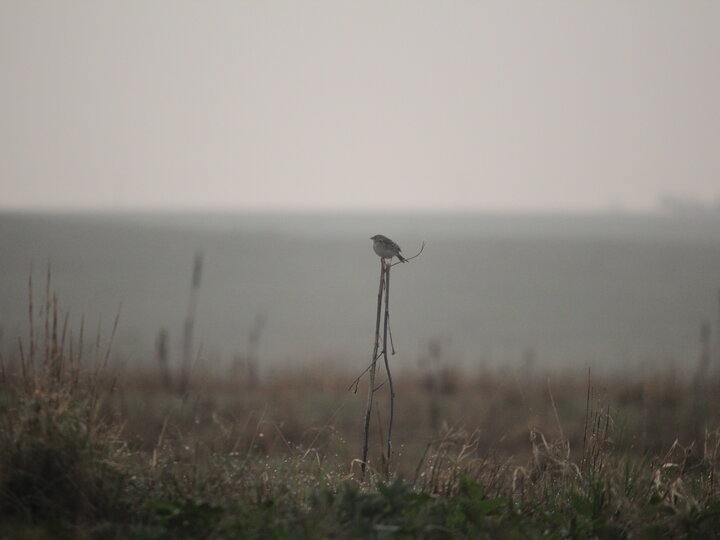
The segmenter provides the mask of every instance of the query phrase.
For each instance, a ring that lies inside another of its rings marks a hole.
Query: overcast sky
[[[0,0],[0,208],[105,209],[399,209],[559,210],[652,209],[661,195],[680,195],[713,205],[720,194],[720,1],[449,2],[247,1],[56,1]]]

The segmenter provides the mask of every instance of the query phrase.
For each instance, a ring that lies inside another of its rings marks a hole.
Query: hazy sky
[[[649,209],[661,194],[678,194],[713,204],[720,194],[720,1],[501,1],[497,2],[349,1],[56,1],[0,0],[0,208],[244,208],[566,210]]]

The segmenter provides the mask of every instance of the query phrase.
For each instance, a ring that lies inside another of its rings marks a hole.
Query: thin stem
[[[192,359],[193,341],[193,336],[195,324],[195,317],[197,305],[197,298],[201,280],[203,261],[203,253],[198,251],[195,255],[190,293],[183,331],[182,354],[182,370],[180,388],[180,392],[186,392],[189,382],[189,377]]]
[[[390,393],[390,412],[388,428],[387,451],[387,455],[388,471],[392,453],[392,431],[394,415],[394,405],[395,395],[392,376],[389,364],[387,347],[389,326],[389,297],[390,275],[390,264],[385,268],[385,304],[384,325],[383,354],[385,366],[388,377],[388,381]]]
[[[372,367],[372,363],[371,363],[362,371],[360,375],[359,374],[348,387],[347,389],[349,392],[352,388],[353,389],[353,393],[357,393],[359,383],[363,375],[368,372],[371,368]]]
[[[36,346],[34,329],[35,319],[34,312],[33,293],[32,270],[31,266],[28,283],[28,305],[29,327],[29,353],[27,367],[27,371],[30,379],[33,385],[37,386],[35,375],[35,350]]]
[[[369,445],[369,434],[372,406],[375,390],[375,385],[376,365],[378,357],[379,342],[380,336],[380,324],[382,305],[382,299],[385,282],[385,266],[384,259],[380,258],[381,271],[380,276],[377,305],[375,339],[373,353],[369,371],[369,379],[368,394],[365,413],[362,454],[361,469],[361,473],[363,478],[366,470]]]

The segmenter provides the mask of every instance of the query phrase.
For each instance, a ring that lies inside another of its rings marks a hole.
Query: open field
[[[391,236],[411,256],[425,239],[428,248],[413,264],[395,268],[393,283],[393,333],[399,353],[394,359],[399,368],[416,370],[419,358],[428,355],[428,340],[442,340],[444,363],[475,369],[480,363],[491,369],[520,369],[529,350],[534,357],[536,370],[577,368],[584,379],[587,365],[595,372],[653,370],[673,366],[682,374],[694,371],[699,354],[698,330],[705,321],[715,325],[718,317],[718,269],[720,265],[720,219],[667,216],[570,215],[314,214],[65,214],[0,214],[0,353],[10,355],[16,347],[15,337],[27,333],[27,279],[32,267],[41,276],[46,263],[51,263],[53,285],[71,316],[68,327],[77,333],[81,315],[93,333],[100,318],[106,329],[122,303],[121,322],[113,345],[114,358],[145,366],[152,364],[157,331],[167,329],[170,356],[178,356],[195,253],[205,256],[197,303],[194,339],[213,369],[245,351],[248,335],[260,316],[265,322],[258,349],[262,377],[270,369],[311,364],[325,358],[355,377],[371,352],[378,273],[377,262],[369,237],[381,231]]]
[[[335,540],[720,539],[720,1],[500,1],[174,0],[170,1],[0,0],[0,540]]]
[[[2,538],[334,538],[619,537],[687,536],[712,538],[720,528],[720,421],[720,381],[709,375],[693,383],[671,371],[597,377],[587,372],[546,373],[455,370],[443,365],[442,358],[395,374],[397,398],[394,438],[396,453],[389,462],[383,456],[387,405],[382,386],[374,410],[369,469],[363,478],[359,464],[365,392],[363,379],[356,394],[349,388],[356,374],[324,364],[271,374],[258,381],[247,368],[231,373],[215,371],[198,361],[185,382],[172,371],[167,378],[158,368],[122,368],[112,354],[107,337],[82,346],[65,335],[63,320],[51,301],[15,355],[3,359],[0,381],[0,505]]]

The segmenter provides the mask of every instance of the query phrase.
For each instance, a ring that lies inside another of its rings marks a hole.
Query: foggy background
[[[675,196],[714,206],[718,200],[720,96],[720,5],[714,2],[435,2],[229,1],[27,2],[0,1],[0,119],[0,204],[3,208],[104,209],[413,209],[556,210],[653,209],[660,196]]]
[[[118,352],[141,363],[151,357],[156,332],[167,327],[176,356],[188,298],[194,253],[203,252],[205,264],[198,300],[197,347],[220,363],[245,349],[255,318],[266,317],[259,355],[271,366],[330,358],[362,365],[371,350],[378,264],[368,237],[381,232],[397,241],[408,256],[427,240],[424,256],[393,273],[393,329],[399,362],[411,366],[426,353],[428,340],[441,340],[452,361],[471,365],[610,366],[621,367],[674,363],[684,369],[697,363],[699,326],[717,320],[720,256],[720,108],[716,107],[720,89],[720,5],[709,2],[362,2],[4,2],[0,2],[0,283],[2,350],[11,349],[27,318],[27,278],[32,266],[39,293],[48,260],[60,301],[74,316],[108,328],[122,302]]]

